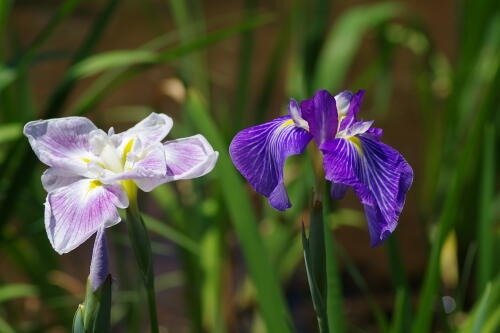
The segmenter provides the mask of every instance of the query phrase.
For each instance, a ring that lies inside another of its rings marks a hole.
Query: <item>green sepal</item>
[[[77,309],[74,316],[73,323],[72,332],[75,333],[85,333],[85,329],[83,319],[83,305],[80,304]]]
[[[102,333],[110,331],[111,292],[112,279],[110,274],[108,276],[101,286],[94,292],[88,280],[87,284],[84,303],[79,305],[73,321],[73,333]]]

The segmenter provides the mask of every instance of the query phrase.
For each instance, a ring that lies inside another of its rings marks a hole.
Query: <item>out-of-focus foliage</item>
[[[286,180],[293,207],[285,213],[274,211],[248,188],[232,165],[227,146],[235,132],[277,116],[274,104],[285,105],[287,98],[304,99],[320,88],[333,91],[367,89],[369,95],[363,107],[372,111],[369,118],[390,122],[392,116],[406,108],[404,97],[398,97],[397,55],[403,53],[411,67],[405,68],[418,110],[418,127],[411,120],[398,124],[401,133],[411,132],[421,141],[411,163],[417,169],[411,198],[405,208],[401,223],[406,223],[411,211],[420,227],[426,268],[417,275],[409,273],[403,258],[412,258],[394,235],[385,244],[392,287],[389,300],[379,298],[378,285],[371,285],[361,261],[343,248],[342,238],[325,237],[327,284],[325,311],[330,332],[497,332],[500,328],[500,265],[494,256],[499,250],[500,193],[498,184],[500,105],[500,1],[490,0],[464,0],[453,4],[459,11],[452,13],[456,43],[450,57],[433,38],[434,33],[413,10],[402,2],[376,2],[356,5],[325,0],[277,2],[269,5],[252,0],[241,1],[241,10],[212,18],[211,1],[181,0],[127,2],[119,0],[94,1],[90,4],[99,8],[76,48],[53,49],[53,37],[62,31],[72,32],[71,19],[88,9],[81,0],[46,1],[52,15],[30,41],[21,40],[16,20],[22,19],[19,13],[28,2],[0,1],[0,259],[0,332],[36,332],[69,331],[76,306],[82,301],[90,251],[59,256],[51,249],[43,227],[43,203],[46,196],[40,184],[41,167],[22,135],[22,125],[30,120],[81,114],[115,124],[136,120],[152,111],[167,112],[153,100],[146,105],[120,105],[106,112],[102,105],[135,80],[152,80],[181,110],[173,113],[179,137],[201,132],[221,154],[214,172],[205,178],[161,187],[140,199],[148,214],[142,217],[153,237],[159,322],[173,332],[306,332],[317,329],[305,278],[300,223],[308,224],[315,166],[306,158],[294,158],[286,163]],[[113,292],[112,331],[137,332],[144,328],[144,298],[123,225],[110,229],[112,272],[119,284]],[[130,14],[130,8],[150,21],[154,36],[129,49],[112,49],[101,42],[117,17]],[[325,231],[364,228],[365,222],[359,207],[340,207],[324,199]],[[37,68],[63,59],[67,68],[50,81],[57,82],[44,100],[35,81]],[[220,92],[220,81],[229,80],[212,67],[237,66],[231,90]],[[361,302],[371,313],[367,324],[350,315]],[[238,50],[222,58],[210,52],[222,42]],[[264,52],[258,45],[261,38],[272,38],[271,49]],[[181,319],[171,317],[166,309],[185,307]],[[365,259],[380,260],[380,251],[376,252],[366,247]],[[404,145],[411,135],[390,135]],[[264,37],[260,32],[271,27],[276,33]],[[256,73],[257,62],[266,64],[262,73]],[[363,296],[355,304],[352,290]],[[68,261],[79,261],[77,271]],[[307,151],[314,161],[317,151]]]

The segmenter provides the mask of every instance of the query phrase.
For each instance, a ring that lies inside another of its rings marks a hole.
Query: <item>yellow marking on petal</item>
[[[295,125],[294,121],[292,120],[294,119],[290,119],[282,123],[278,129],[280,130],[288,126]]]
[[[130,204],[133,205],[137,205],[137,186],[133,180],[129,179],[125,180],[121,180],[120,183],[125,191],[129,199]]]
[[[350,136],[352,137],[348,137],[347,140],[351,141],[355,146],[359,153],[362,154],[361,142],[360,141],[356,136]]]
[[[131,139],[126,145],[124,148],[122,156],[122,165],[124,166],[126,162],[127,156],[127,154],[131,151],[134,141],[134,139]]]
[[[87,158],[81,158],[81,160],[88,164],[89,163],[93,161]],[[94,161],[95,163],[104,169],[106,169],[106,168],[102,163],[95,161]]]
[[[88,189],[89,191],[95,188],[103,185],[104,184],[100,181],[98,180],[95,180],[91,181],[88,187]]]

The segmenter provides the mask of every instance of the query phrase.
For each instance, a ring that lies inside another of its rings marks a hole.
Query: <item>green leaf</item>
[[[366,32],[371,29],[384,22],[397,16],[401,11],[401,5],[397,3],[387,2],[371,5],[366,5],[358,6],[348,10],[340,17],[335,25],[326,38],[325,43],[319,57],[314,76],[313,90],[323,89],[332,90],[337,90],[343,81],[348,70],[355,57],[355,54],[359,47]]]
[[[16,77],[16,73],[14,69],[5,66],[0,64],[0,91],[14,81]]]
[[[9,123],[5,124],[0,124],[0,144],[10,141],[14,140],[22,136],[23,125],[18,123]]]
[[[340,252],[339,247],[332,234],[331,227],[325,224],[324,225],[326,267],[327,287],[327,302],[326,300],[328,321],[331,332],[340,333],[345,332],[345,319],[342,292],[342,284],[339,266],[339,262],[337,258],[337,252]],[[330,192],[330,185],[328,182],[324,182],[323,187],[324,216],[332,215],[332,210]]]
[[[29,297],[34,297],[38,295],[38,290],[35,286],[26,284],[9,284],[0,287],[0,303],[2,302],[9,301],[15,299]]]
[[[484,293],[479,304],[479,307],[477,312],[474,317],[474,320],[472,324],[472,333],[482,333],[486,315],[486,313],[488,309],[488,305],[490,300],[491,288],[491,284],[488,284],[485,289]]]
[[[239,238],[249,273],[257,291],[257,298],[263,318],[269,332],[290,332],[290,317],[277,278],[277,273],[270,261],[257,227],[257,221],[245,189],[231,161],[225,141],[221,135],[221,131],[215,124],[209,114],[204,102],[199,94],[195,90],[189,89],[186,110],[192,122],[202,134],[206,136],[208,140],[219,153],[219,160],[213,172],[218,175],[224,198],[236,233]]]
[[[320,333],[328,333],[328,319],[326,310],[327,290],[327,286],[325,250],[325,242],[323,216],[323,209],[320,202],[316,201],[313,205],[310,218],[309,239],[306,235],[304,225],[302,228],[302,240],[305,264],[311,296],[318,323]]]
[[[196,242],[180,232],[166,224],[146,214],[142,214],[143,221],[148,229],[172,241],[172,242],[196,255],[200,254],[199,253],[199,246]]]
[[[482,169],[480,175],[480,192],[478,198],[478,221],[477,225],[478,229],[478,255],[477,284],[476,293],[482,293],[487,284],[493,277],[493,272],[495,261],[495,255],[494,240],[495,236],[493,232],[493,211],[495,184],[495,129],[493,125],[489,125],[484,133],[483,154]]]
[[[75,78],[83,78],[94,75],[106,70],[114,69],[133,65],[154,63],[157,58],[157,53],[152,51],[138,49],[140,50],[115,50],[98,54],[87,58],[75,65],[71,69],[71,75]]]

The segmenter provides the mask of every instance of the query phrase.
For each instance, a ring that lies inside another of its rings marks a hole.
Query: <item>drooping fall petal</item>
[[[283,181],[283,167],[287,157],[293,155],[302,153],[312,137],[307,131],[301,128],[297,127],[290,116],[285,116],[277,118],[270,122],[243,130],[236,135],[232,141],[229,149],[232,160],[236,167],[254,189],[261,194],[268,198],[271,206],[279,210],[285,210],[291,206]]]

